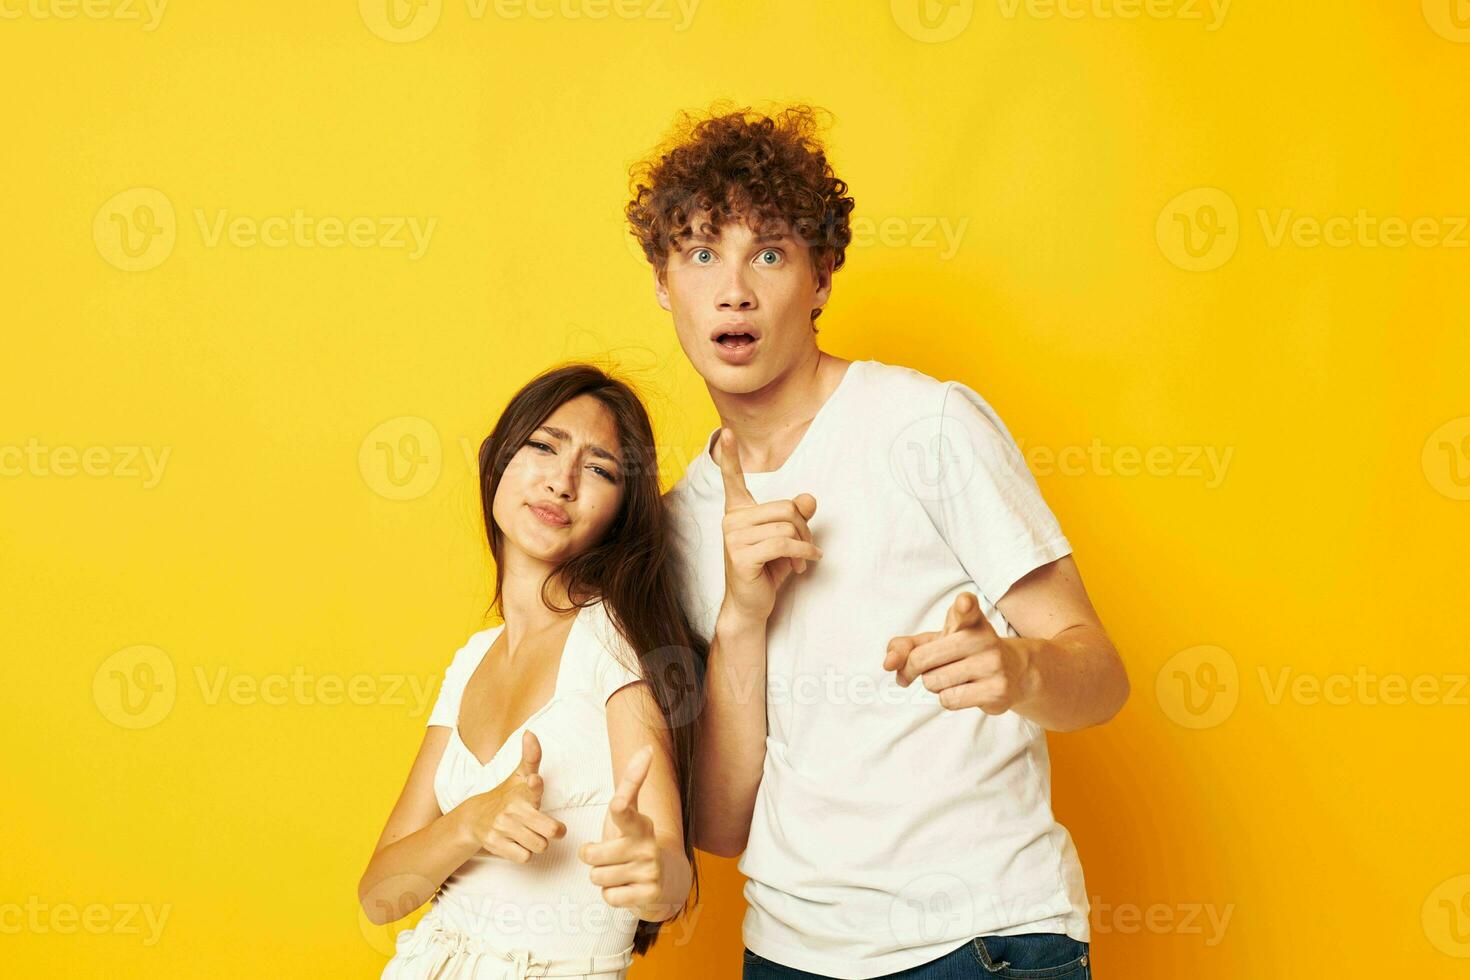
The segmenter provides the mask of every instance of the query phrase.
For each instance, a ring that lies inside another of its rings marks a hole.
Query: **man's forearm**
[[[1118,712],[1129,696],[1130,685],[1121,659],[1103,629],[1088,625],[1077,625],[1062,631],[1049,639],[1027,638],[1027,663],[1023,697],[1013,706],[1013,710],[1049,730],[1071,731],[1106,722]]]
[[[695,843],[700,849],[723,856],[736,856],[744,849],[765,759],[766,719],[766,623],[742,621],[721,611],[710,648],[700,746],[698,751]]]

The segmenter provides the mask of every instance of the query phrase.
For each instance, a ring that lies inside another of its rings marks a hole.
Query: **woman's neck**
[[[502,583],[501,606],[505,621],[505,633],[511,657],[527,638],[549,630],[554,630],[578,611],[559,612],[548,607],[542,596],[542,584],[551,568],[544,563],[527,561],[523,554],[518,562],[508,551],[505,572]],[[546,591],[548,600],[555,605],[564,608],[569,605],[565,584],[559,579],[554,579]]]

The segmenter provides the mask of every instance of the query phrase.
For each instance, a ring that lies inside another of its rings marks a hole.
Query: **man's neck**
[[[798,445],[811,422],[841,381],[850,362],[814,348],[809,358],[803,360],[759,390],[742,394],[709,389],[723,427],[731,429],[740,445],[742,468],[748,473],[769,472],[780,468]],[[715,462],[720,463],[717,446],[710,447]]]

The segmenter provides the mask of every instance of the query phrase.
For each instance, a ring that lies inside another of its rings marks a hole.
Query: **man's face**
[[[663,282],[655,276],[655,291],[660,305],[673,314],[677,338],[695,370],[715,389],[740,394],[760,390],[815,348],[810,313],[826,303],[831,289],[831,272],[825,268],[819,277],[812,268],[809,246],[792,235],[784,221],[760,236],[739,218],[725,222],[717,238],[699,234],[681,241],[681,250],[670,253]],[[702,226],[703,214],[691,224],[696,230]]]

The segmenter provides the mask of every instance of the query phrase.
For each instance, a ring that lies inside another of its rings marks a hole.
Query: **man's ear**
[[[818,265],[815,270],[816,278],[816,287],[813,298],[813,306],[819,308],[823,306],[829,301],[832,289],[833,267],[835,256],[829,253]]]
[[[669,294],[665,279],[667,273],[654,270],[654,290],[657,301],[662,309],[672,312]]]

